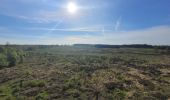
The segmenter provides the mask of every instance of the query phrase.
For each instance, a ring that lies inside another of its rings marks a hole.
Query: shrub
[[[42,80],[29,80],[31,81],[24,82],[23,86],[26,87],[41,87],[45,86],[46,82]]]
[[[24,53],[22,51],[15,48],[7,47],[1,47],[0,50],[0,66],[1,68],[6,67],[10,67],[14,66],[19,63],[22,63],[23,61]]]
[[[9,61],[8,63],[6,55],[2,54],[0,54],[0,66],[5,67],[3,66],[8,66],[9,65]]]
[[[40,93],[36,96],[35,100],[47,100],[48,99],[48,95],[50,95],[45,91],[44,91]]]

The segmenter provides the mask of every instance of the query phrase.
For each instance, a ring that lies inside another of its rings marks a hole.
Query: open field
[[[153,48],[99,48],[95,47],[67,46],[47,46],[43,47],[35,46],[30,47],[28,46],[19,46],[18,48],[23,50],[24,54],[23,62],[11,67],[2,67],[0,70],[0,100],[129,100],[165,100],[170,99],[170,55],[169,50]]]

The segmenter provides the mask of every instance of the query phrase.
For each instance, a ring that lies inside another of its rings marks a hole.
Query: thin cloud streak
[[[147,43],[145,44],[160,45],[170,45],[170,39],[169,41],[170,33],[169,35],[170,30],[170,26],[158,26],[154,27],[140,30],[133,31],[115,32],[107,33],[104,35],[96,35],[88,34],[76,35],[58,36],[57,38],[52,36],[44,37],[39,40],[43,44],[73,44],[77,43],[94,44],[135,44],[141,44]]]
[[[115,27],[115,31],[118,31],[120,27],[121,23],[121,18],[120,16],[116,22]]]
[[[105,31],[103,32],[112,31],[114,30],[107,30],[105,29],[103,30],[103,28],[62,28],[64,29],[60,28],[26,28],[29,30],[34,30],[45,31],[59,31],[72,32],[101,32]],[[50,33],[51,33],[52,32],[50,32]]]

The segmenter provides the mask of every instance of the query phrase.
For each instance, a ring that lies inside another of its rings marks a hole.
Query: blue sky
[[[73,44],[77,43],[102,44],[142,44],[165,45],[170,45],[170,1],[168,0],[1,0],[0,5],[0,44],[4,44],[8,41],[12,44]],[[67,6],[71,1],[77,5],[77,9],[76,13],[72,14],[67,11]]]

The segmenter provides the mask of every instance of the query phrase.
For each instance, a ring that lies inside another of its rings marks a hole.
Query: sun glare
[[[77,5],[73,2],[69,2],[67,6],[67,8],[68,12],[72,14],[76,13],[78,9]]]

